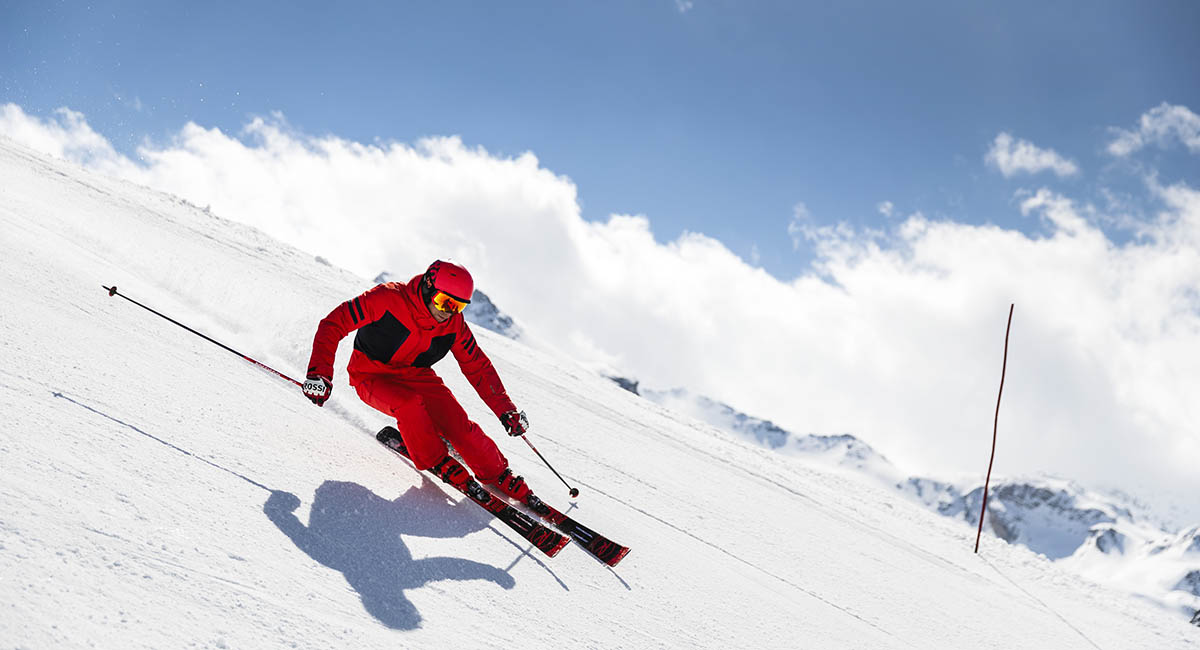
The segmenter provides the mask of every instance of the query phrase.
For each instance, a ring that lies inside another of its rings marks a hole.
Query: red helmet
[[[473,293],[474,285],[472,276],[463,266],[439,260],[431,264],[423,277],[423,282],[429,283],[433,290],[442,292],[461,302],[469,303]]]

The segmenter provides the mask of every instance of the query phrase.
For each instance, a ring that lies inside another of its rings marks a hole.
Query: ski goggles
[[[432,303],[434,307],[443,312],[450,313],[460,313],[464,311],[468,305],[470,301],[463,301],[452,296],[444,292],[436,291],[432,298]]]

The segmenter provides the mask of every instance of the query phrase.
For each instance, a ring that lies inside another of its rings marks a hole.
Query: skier
[[[469,476],[448,452],[446,442],[454,446],[480,483],[493,485],[516,501],[525,502],[533,495],[521,476],[512,475],[508,462],[495,443],[468,415],[431,367],[450,351],[483,401],[495,413],[510,436],[521,436],[528,430],[528,419],[514,405],[489,359],[479,347],[462,314],[473,294],[473,279],[464,267],[438,260],[408,282],[384,283],[338,306],[318,324],[303,392],[312,402],[321,407],[331,395],[334,357],[339,343],[350,331],[358,330],[347,369],[350,382],[364,403],[395,418],[407,451],[419,471],[437,466],[437,472],[453,481],[465,483]]]

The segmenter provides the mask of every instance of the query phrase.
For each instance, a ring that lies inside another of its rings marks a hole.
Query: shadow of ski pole
[[[1081,630],[1052,608],[1046,603],[1005,574],[985,557],[980,555],[980,559],[988,566],[1008,582],[1020,591],[1036,602],[1044,609],[1056,617],[1075,632],[1092,646],[1098,650],[1104,650],[1098,645]]]
[[[592,559],[605,568],[629,591],[632,591],[632,587],[618,574],[614,568],[598,558],[592,556]],[[571,502],[563,514],[569,515],[573,510],[578,508],[577,503]]]
[[[493,526],[490,525],[486,527],[499,537],[515,547],[521,552],[504,570],[507,572],[512,570],[520,561],[526,557],[531,559],[544,569],[554,578],[565,591],[571,591],[568,586],[550,567],[531,552],[535,547],[531,545],[526,548],[508,538]]]
[[[80,402],[57,391],[52,391],[53,396],[64,400],[129,429],[189,457],[193,458],[239,478],[269,493],[274,492],[270,488],[237,472],[210,461],[172,443],[157,437],[137,427]]]

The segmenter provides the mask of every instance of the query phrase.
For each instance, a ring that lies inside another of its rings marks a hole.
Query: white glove
[[[330,379],[319,375],[312,375],[307,378],[303,385],[303,392],[308,399],[318,406],[323,406],[326,400],[330,397],[332,389],[332,384]]]

